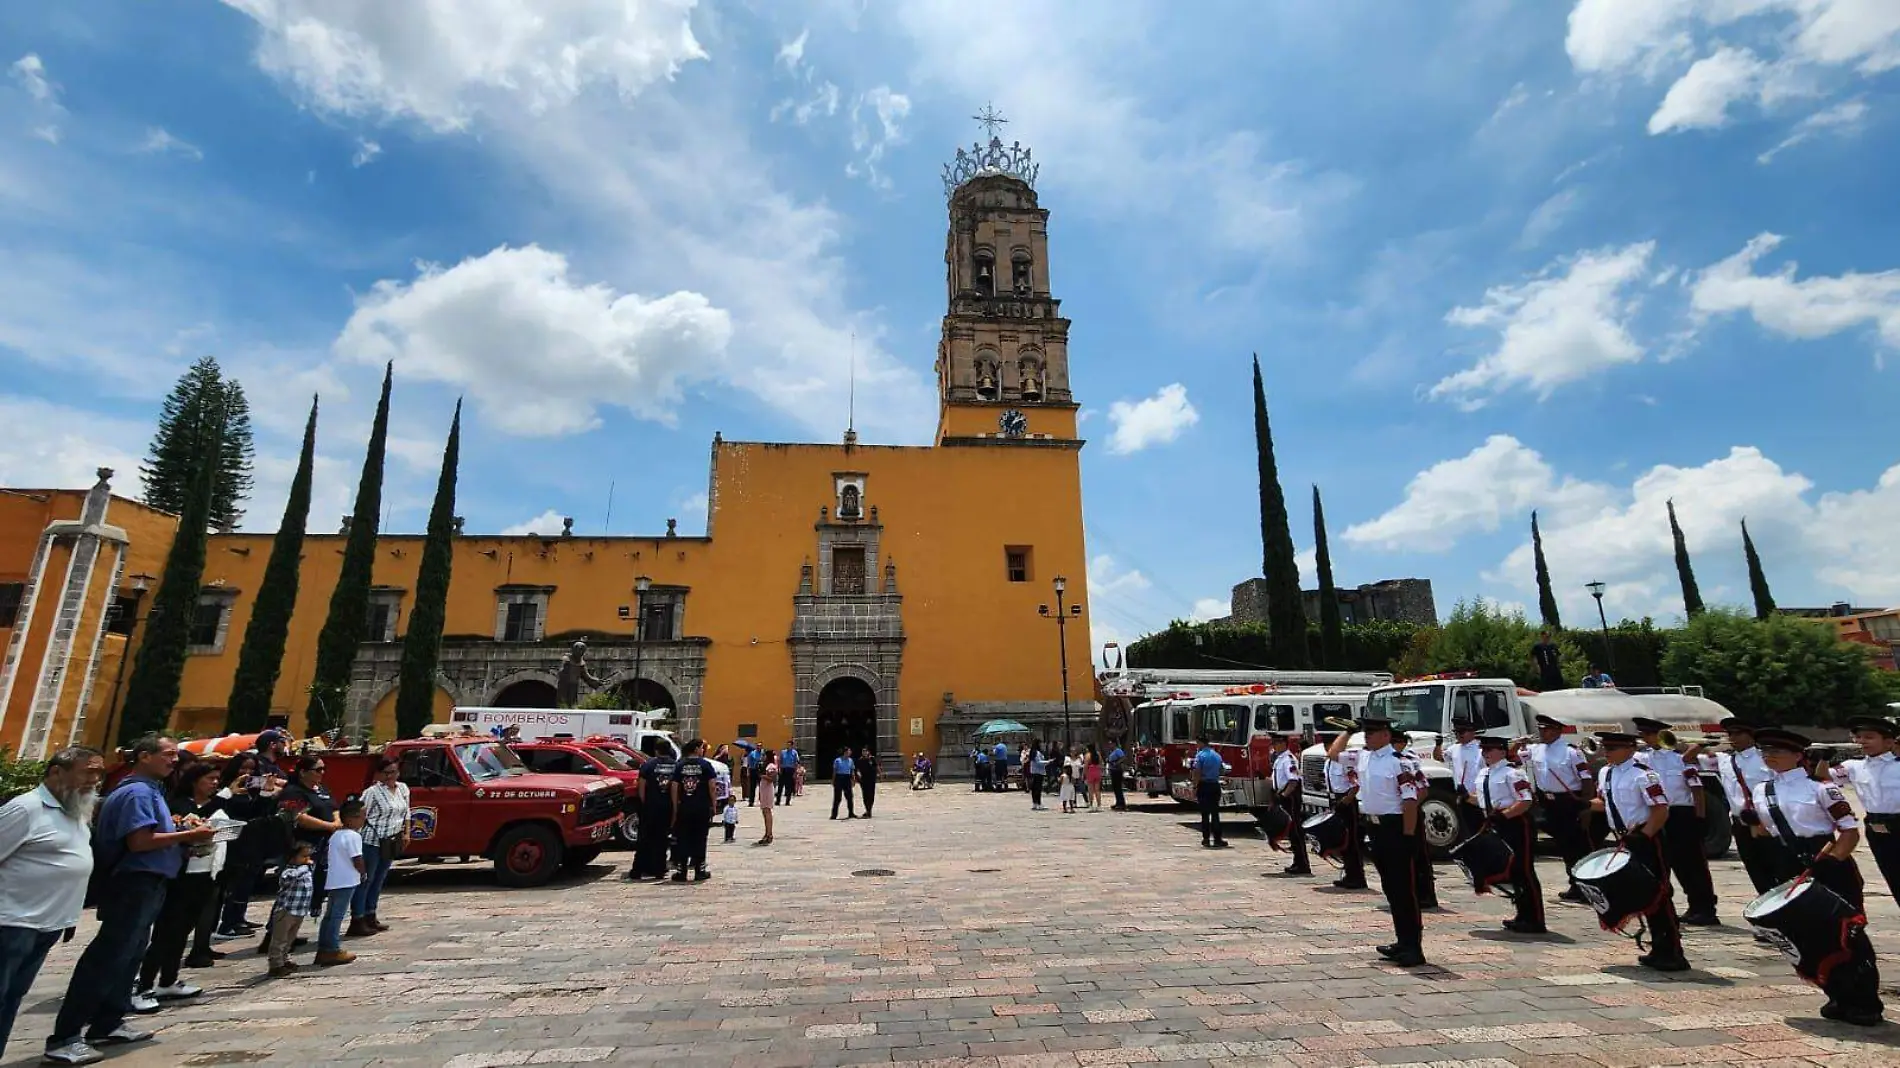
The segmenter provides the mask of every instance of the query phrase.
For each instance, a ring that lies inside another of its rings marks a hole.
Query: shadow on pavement
[[[1526,944],[1539,943],[1576,944],[1577,940],[1560,932],[1550,931],[1542,934],[1528,935],[1495,928],[1475,928],[1468,931],[1470,936],[1483,940],[1510,943],[1521,943]]]
[[[388,888],[400,895],[417,894],[447,894],[506,889],[496,881],[493,865],[484,859],[467,863],[419,864],[398,867],[392,873]],[[620,867],[604,857],[583,868],[562,872],[539,890],[582,886],[613,877]]]

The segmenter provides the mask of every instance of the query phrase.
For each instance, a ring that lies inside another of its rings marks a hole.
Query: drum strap
[[[1603,768],[1605,809],[1615,833],[1619,838],[1625,837],[1628,831],[1615,803],[1614,793],[1612,786],[1613,765],[1607,765]]]
[[[1811,866],[1814,858],[1811,852],[1804,855],[1804,840],[1796,835],[1779,806],[1776,799],[1775,785],[1772,780],[1765,784],[1765,793],[1771,818],[1776,830],[1784,845],[1805,865]]]
[[[1753,811],[1752,791],[1747,781],[1740,771],[1738,762],[1734,753],[1729,753],[1728,758],[1731,774],[1735,780],[1742,795],[1742,811]]]

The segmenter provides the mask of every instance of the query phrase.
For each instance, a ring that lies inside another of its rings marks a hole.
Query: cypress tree
[[[188,505],[199,459],[197,448],[200,425],[207,411],[221,410],[221,437],[210,513],[212,525],[223,532],[234,529],[243,515],[242,504],[252,489],[253,444],[247,403],[240,383],[223,377],[214,357],[201,357],[178,379],[162,406],[152,443],[140,471],[145,504],[180,516]]]
[[[1763,621],[1777,615],[1777,608],[1771,592],[1757,551],[1743,519],[1741,523],[1743,544],[1751,589],[1753,596],[1756,618]]]
[[[1672,535],[1675,559],[1687,618],[1694,618],[1702,614],[1705,609],[1692,568],[1684,534],[1677,520],[1672,499],[1666,503]]]
[[[309,733],[318,734],[342,724],[353,661],[367,628],[368,593],[371,582],[378,529],[393,363],[387,364],[381,392],[372,427],[342,561],[324,625],[319,635],[306,722]]]
[[[1253,359],[1254,406],[1263,548],[1263,573],[1268,598],[1269,652],[1275,667],[1286,669],[1306,668],[1310,660],[1307,631],[1294,548],[1282,489],[1279,481],[1261,372],[1256,353]]]
[[[126,689],[118,741],[122,745],[144,734],[164,730],[178,698],[203,580],[211,505],[214,494],[222,413],[215,403],[199,411],[191,443],[200,458],[169,553],[161,582],[148,615],[145,632]]]
[[[458,400],[444,452],[438,486],[431,511],[416,584],[416,595],[403,643],[400,673],[400,686],[395,709],[398,738],[417,737],[433,718],[436,672],[452,574],[453,532],[459,449],[461,404]]]
[[[1332,670],[1342,670],[1344,666],[1343,630],[1332,569],[1322,503],[1319,487],[1313,485],[1313,506],[1318,584],[1320,603],[1322,666]]]
[[[285,507],[245,633],[227,707],[226,731],[233,733],[259,731],[265,726],[282,663],[289,627],[297,599],[301,558],[310,502],[318,403],[313,397],[298,467],[293,477]]]
[[[1558,606],[1552,589],[1550,576],[1544,553],[1536,512],[1534,510],[1531,518],[1536,582],[1539,596],[1539,607],[1543,624],[1553,630],[1562,629]]]

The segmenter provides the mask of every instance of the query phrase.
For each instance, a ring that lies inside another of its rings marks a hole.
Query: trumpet
[[[1678,741],[1675,734],[1672,730],[1665,728],[1658,732],[1658,740],[1660,748],[1672,750],[1676,749],[1678,745]]]

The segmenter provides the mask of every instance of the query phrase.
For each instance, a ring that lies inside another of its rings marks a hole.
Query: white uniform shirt
[[[1404,801],[1418,799],[1418,793],[1408,759],[1400,757],[1389,745],[1376,751],[1363,754],[1358,778],[1360,810],[1368,816],[1399,815]]]
[[[55,796],[43,785],[0,806],[0,926],[19,927],[39,932],[59,931],[76,925],[80,917],[86,888],[93,866],[89,827],[66,815]]]
[[[1485,770],[1479,742],[1475,740],[1454,745],[1445,749],[1446,761],[1452,771],[1454,783],[1473,796],[1478,792]]]
[[[1752,746],[1747,749],[1711,755],[1717,775],[1730,804],[1731,814],[1738,819],[1743,811],[1751,811],[1755,808],[1753,797],[1755,787],[1769,780],[1773,774],[1766,766],[1758,749]]]
[[[1532,769],[1532,778],[1537,789],[1549,794],[1573,793],[1580,792],[1592,777],[1586,756],[1569,744],[1569,739],[1561,737],[1554,743],[1534,743],[1526,747],[1524,758]]]
[[[1522,770],[1513,765],[1507,760],[1501,760],[1485,770],[1474,793],[1474,798],[1486,812],[1499,812],[1520,801],[1532,801],[1533,793],[1529,779]]]
[[[1356,784],[1356,773],[1360,752],[1355,750],[1345,750],[1337,759],[1328,761],[1326,768],[1327,786],[1330,793],[1336,797],[1352,789]]]
[[[1693,791],[1701,788],[1700,777],[1696,769],[1688,765],[1676,750],[1661,748],[1639,749],[1639,756],[1661,780],[1670,806],[1675,807],[1693,807],[1696,799]]]
[[[1805,769],[1797,768],[1775,775],[1771,781],[1775,792],[1773,804],[1796,837],[1805,838],[1830,836],[1837,830],[1858,830],[1859,822],[1841,789],[1833,783],[1815,781]],[[1770,810],[1768,782],[1756,787],[1754,801],[1762,817],[1761,822],[1777,839],[1783,836]]]
[[[1667,806],[1667,795],[1659,776],[1639,758],[1633,758],[1620,765],[1607,765],[1602,769],[1603,779],[1602,792],[1613,831],[1620,825],[1624,832],[1639,830],[1647,820],[1651,806]]]
[[[1830,769],[1837,783],[1852,786],[1864,809],[1870,814],[1892,815],[1900,812],[1900,758],[1890,752],[1876,757],[1858,758],[1846,761]]]
[[[1298,778],[1297,761],[1294,753],[1289,749],[1278,754],[1274,759],[1271,772],[1273,789],[1277,793],[1284,791],[1289,784]]]

